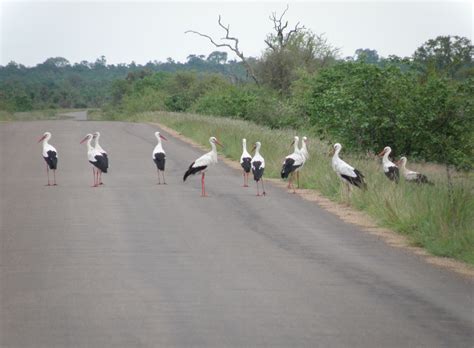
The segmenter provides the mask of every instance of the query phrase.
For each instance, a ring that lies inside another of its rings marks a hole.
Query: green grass
[[[48,109],[44,110],[38,110],[22,112],[12,112],[4,111],[0,110],[0,121],[22,121],[45,120],[50,120],[67,119],[67,117],[61,114],[74,111],[79,111],[76,109]]]
[[[388,227],[408,237],[414,245],[422,246],[435,255],[452,257],[474,265],[474,224],[472,211],[474,207],[474,184],[471,175],[457,174],[454,181],[454,189],[450,198],[444,169],[431,165],[422,166],[423,171],[435,182],[435,186],[409,184],[402,180],[398,185],[391,183],[382,173],[380,159],[373,156],[352,155],[342,150],[341,157],[363,172],[368,183],[368,192],[354,189],[350,197],[346,194],[340,181],[331,168],[330,145],[319,141],[310,130],[274,130],[249,122],[219,117],[210,117],[197,115],[160,112],[148,112],[125,117],[117,113],[111,119],[140,122],[159,122],[204,145],[208,145],[208,140],[211,135],[215,136],[226,145],[221,152],[230,159],[239,160],[241,153],[241,138],[246,137],[249,149],[256,140],[261,141],[262,147],[261,152],[266,161],[266,177],[278,178],[283,158],[293,150],[290,144],[294,135],[308,136],[310,157],[301,174],[301,183],[303,188],[315,189],[334,201],[347,203],[375,218],[379,225]],[[422,164],[410,163],[409,168],[419,169]],[[98,112],[95,118],[99,119],[105,116]]]

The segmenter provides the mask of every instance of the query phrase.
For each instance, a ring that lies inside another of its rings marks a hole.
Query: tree
[[[259,80],[264,84],[276,90],[281,94],[287,95],[290,91],[290,86],[298,77],[300,71],[310,72],[311,73],[335,61],[338,50],[329,44],[324,36],[316,34],[297,23],[293,28],[289,29],[288,22],[283,19],[288,9],[288,6],[279,17],[273,12],[269,19],[273,22],[274,32],[268,34],[265,40],[267,48],[258,64],[256,69]]]
[[[465,69],[473,68],[474,47],[469,39],[465,37],[453,36],[438,36],[437,38],[429,40],[426,42],[415,51],[413,55],[413,60],[421,66],[423,71],[428,72],[432,71],[438,74],[442,74],[452,78],[457,77],[458,73]]]
[[[379,63],[380,58],[377,51],[376,50],[366,49],[362,49],[360,48],[355,51],[356,60],[364,62],[370,64],[375,64]]]
[[[225,64],[227,60],[228,56],[227,52],[218,51],[214,51],[207,57],[207,61],[216,64]]]
[[[259,82],[254,72],[254,70],[251,64],[249,64],[248,60],[240,49],[239,46],[239,40],[235,37],[230,36],[230,25],[224,26],[221,21],[221,17],[219,14],[218,20],[218,24],[225,32],[225,37],[221,38],[222,43],[217,43],[211,36],[192,30],[188,30],[184,33],[192,33],[206,38],[216,47],[226,47],[232,51],[241,59],[244,64],[248,74],[254,81],[259,86]],[[232,44],[228,43],[231,42]]]

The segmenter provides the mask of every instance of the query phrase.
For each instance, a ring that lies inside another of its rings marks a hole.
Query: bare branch
[[[225,26],[221,21],[221,16],[219,15],[218,21],[218,25],[224,30],[226,35],[219,40],[233,41],[233,46],[229,43],[217,43],[211,36],[192,30],[188,30],[184,33],[192,33],[206,38],[216,47],[226,47],[232,51],[241,59],[245,66],[248,74],[254,80],[257,85],[259,85],[258,79],[257,79],[252,67],[248,62],[243,53],[238,47],[239,41],[236,37],[230,36],[230,25]]]
[[[285,16],[289,8],[288,4],[287,6],[281,15],[278,18],[276,12],[273,12],[269,17],[273,23],[274,29],[276,33],[275,36],[278,43],[277,48],[275,45],[271,44],[269,40],[265,40],[265,42],[272,50],[283,49],[288,43],[293,35],[301,31],[305,27],[300,25],[299,21],[293,29],[291,29],[285,36],[284,32],[288,27],[288,21],[283,22]]]

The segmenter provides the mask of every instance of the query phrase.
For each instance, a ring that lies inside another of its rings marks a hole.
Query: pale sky
[[[459,35],[473,39],[473,1],[339,1],[326,2],[318,1],[257,2],[251,1],[232,2],[228,1],[212,2],[190,1],[86,1],[62,0],[48,1],[0,0],[0,65],[4,65],[13,60],[28,66],[33,66],[51,57],[61,56],[73,63],[84,60],[93,61],[103,54],[109,63],[129,63],[133,61],[143,64],[149,61],[165,61],[167,57],[184,62],[189,54],[208,54],[217,49],[204,38],[183,33],[190,28],[220,39],[223,33],[217,25],[217,18],[220,13],[225,24],[230,24],[231,35],[240,38],[240,46],[246,56],[259,56],[265,47],[263,40],[273,28],[268,16],[273,12],[281,13],[289,3],[287,17],[290,27],[299,22],[316,33],[324,33],[331,44],[341,48],[341,57],[352,55],[357,48],[375,49],[383,56],[394,55],[409,56],[424,42],[439,35]]]

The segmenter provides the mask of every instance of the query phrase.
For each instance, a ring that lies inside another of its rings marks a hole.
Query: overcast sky
[[[222,14],[223,22],[230,25],[231,34],[239,38],[241,47],[246,56],[259,56],[265,47],[263,40],[272,29],[272,24],[268,18],[273,11],[280,13],[290,4],[286,17],[292,27],[298,22],[317,33],[324,33],[331,44],[341,48],[342,57],[353,55],[357,48],[374,48],[383,56],[393,55],[408,56],[424,42],[439,35],[460,35],[473,39],[473,1],[419,1],[415,2],[403,1],[343,1],[323,2],[319,1],[255,2],[246,1],[236,2],[223,1],[217,2],[185,1],[172,2],[156,1],[135,2],[115,1],[24,1],[0,0],[0,65],[5,65],[12,60],[30,66],[42,62],[49,57],[62,56],[71,62],[92,61],[104,54],[108,63],[162,61],[169,57],[184,62],[189,54],[202,54],[207,55],[216,49],[205,39],[191,34],[184,34],[185,30],[192,29],[209,34],[217,38],[223,36],[217,25],[218,14]]]

